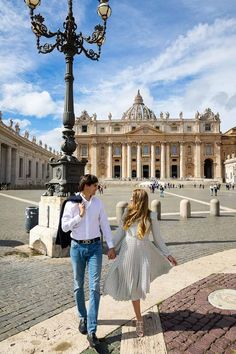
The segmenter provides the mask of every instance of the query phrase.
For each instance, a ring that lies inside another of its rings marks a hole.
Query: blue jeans
[[[97,323],[98,311],[100,299],[100,282],[102,263],[102,245],[100,240],[95,242],[91,244],[79,244],[72,240],[71,244],[70,253],[73,271],[74,279],[74,291],[76,304],[78,312],[80,319],[87,319],[87,327],[88,333],[95,333],[97,328]],[[84,281],[86,264],[88,266],[89,284],[89,306],[88,313],[85,305],[84,286]]]

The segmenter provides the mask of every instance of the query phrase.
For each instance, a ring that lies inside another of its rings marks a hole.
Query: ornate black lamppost
[[[44,19],[40,14],[34,15],[34,11],[39,4],[40,6],[40,0],[24,0],[30,10],[32,30],[36,36],[37,40],[37,48],[39,53],[46,54],[52,52],[55,48],[65,55],[66,67],[65,79],[66,87],[64,105],[63,122],[64,128],[62,134],[64,141],[61,147],[62,155],[58,160],[54,159],[50,161],[53,171],[53,178],[48,184],[48,190],[47,195],[52,195],[65,196],[77,191],[79,178],[84,172],[86,161],[78,161],[76,157],[72,155],[76,148],[75,138],[74,137],[75,133],[73,129],[75,121],[73,95],[73,60],[75,55],[83,53],[89,58],[93,60],[98,60],[101,53],[101,47],[105,40],[106,28],[106,22],[111,13],[111,9],[107,0],[100,0],[97,11],[103,20],[103,25],[99,25],[95,26],[94,31],[91,36],[85,37],[82,32],[76,33],[77,26],[73,15],[72,4],[73,0],[68,0],[68,14],[63,25],[64,31],[58,30],[55,32],[51,32],[44,23]],[[40,44],[41,37],[50,38],[55,38],[54,43],[50,43]],[[85,43],[97,45],[97,53],[92,49],[86,49],[84,46]]]

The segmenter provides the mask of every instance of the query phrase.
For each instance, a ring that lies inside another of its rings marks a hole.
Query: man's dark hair
[[[80,192],[84,190],[85,185],[92,186],[90,185],[98,183],[98,179],[95,175],[87,174],[83,176],[81,176],[79,184],[79,190]]]

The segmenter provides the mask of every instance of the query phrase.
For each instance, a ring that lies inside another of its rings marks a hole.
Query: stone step
[[[167,354],[167,352],[165,344],[160,321],[157,304],[143,313],[144,327],[145,336],[139,339],[136,334],[135,321],[132,320],[122,327],[122,334],[121,343],[120,354],[130,354],[128,353],[137,354]]]

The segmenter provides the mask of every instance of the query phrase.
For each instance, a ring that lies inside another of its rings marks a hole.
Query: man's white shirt
[[[96,238],[101,236],[101,230],[109,248],[113,248],[114,246],[110,227],[107,216],[105,212],[104,207],[102,201],[94,196],[93,195],[89,201],[87,201],[82,194],[80,194],[82,198],[85,205],[85,213],[82,218],[79,214],[80,211],[78,203],[68,201],[65,206],[64,213],[63,213],[61,225],[64,232],[71,231],[71,238],[78,240],[87,240]]]

